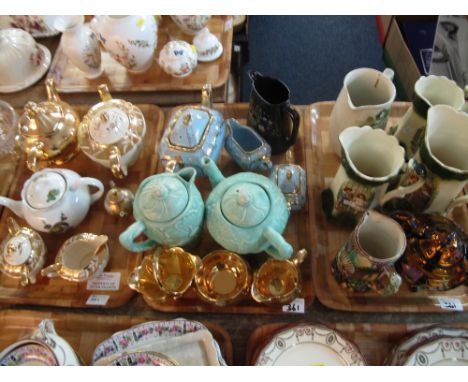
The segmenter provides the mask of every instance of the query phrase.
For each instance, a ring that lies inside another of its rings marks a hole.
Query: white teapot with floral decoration
[[[62,233],[70,228],[78,226],[85,218],[89,210],[90,205],[99,199],[104,191],[104,186],[98,179],[83,177],[73,171],[65,169],[46,168],[33,174],[25,183],[21,193],[21,201],[17,201],[4,197],[0,197],[0,205],[7,207],[20,217],[25,219],[32,228],[38,231],[50,233]],[[88,186],[92,186],[98,189],[95,193],[90,193]]]

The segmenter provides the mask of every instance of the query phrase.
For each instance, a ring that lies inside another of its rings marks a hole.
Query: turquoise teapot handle
[[[156,242],[150,239],[145,241],[136,243],[134,241],[139,235],[143,233],[146,228],[143,222],[137,221],[127,228],[124,232],[120,234],[119,239],[120,243],[128,250],[134,252],[141,252],[153,248],[158,244]]]
[[[285,260],[290,258],[293,253],[293,249],[291,245],[284,239],[282,235],[270,227],[268,227],[263,231],[263,235],[266,239],[271,245],[267,248],[265,250],[269,255],[277,259],[281,260]]]

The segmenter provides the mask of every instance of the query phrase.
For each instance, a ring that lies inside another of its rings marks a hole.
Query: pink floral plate
[[[13,344],[0,353],[0,366],[58,366],[59,364],[52,350],[48,347],[39,341],[29,340],[24,340]]]
[[[178,364],[164,355],[156,352],[146,351],[148,352],[143,352],[123,353],[121,356],[109,363],[109,366],[177,366]]]

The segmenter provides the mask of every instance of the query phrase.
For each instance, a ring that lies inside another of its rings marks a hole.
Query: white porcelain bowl
[[[197,49],[198,61],[205,62],[213,61],[217,59],[222,55],[223,51],[223,46],[215,35],[211,33],[207,27],[205,27],[193,38],[193,43]]]
[[[181,30],[185,33],[190,35],[194,35],[201,31],[208,23],[211,17],[210,15],[172,15],[171,18]]]
[[[158,63],[163,68],[165,72],[175,77],[185,77],[191,74],[193,70],[197,65],[197,52],[195,46],[181,40],[175,40],[167,43],[162,49],[159,55]]]
[[[27,88],[39,80],[46,72],[50,66],[51,58],[50,52],[45,46],[36,43],[32,36],[27,32],[21,29],[13,28],[9,28],[0,30],[0,92],[7,93],[18,91]]]

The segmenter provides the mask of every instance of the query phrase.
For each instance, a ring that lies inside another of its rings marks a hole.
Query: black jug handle
[[[253,82],[259,78],[264,76],[259,72],[254,70],[249,70],[248,73],[248,75],[252,82]]]
[[[286,139],[287,144],[291,146],[295,143],[297,136],[300,123],[300,118],[299,114],[293,107],[289,106],[287,106],[287,111],[289,114],[291,118],[293,125],[291,133],[292,134],[288,137]]]

